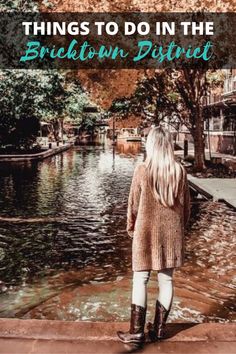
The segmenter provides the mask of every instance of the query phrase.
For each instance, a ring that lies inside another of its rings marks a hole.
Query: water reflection
[[[81,284],[113,280],[127,273],[131,265],[131,242],[126,234],[125,227],[127,200],[131,179],[135,165],[144,159],[144,152],[140,143],[119,143],[115,146],[104,144],[100,146],[80,146],[39,163],[24,164],[0,165],[0,217],[13,217],[12,222],[0,221],[0,274],[2,294],[0,296],[0,316],[23,316],[32,308],[51,298],[56,301],[56,296],[63,296],[65,289],[69,288],[67,296],[71,297],[74,288]],[[205,306],[212,306],[211,319],[220,320],[232,318],[233,305],[235,301],[232,279],[234,253],[232,247],[235,237],[234,212],[223,204],[217,203],[202,203],[196,202],[193,211],[191,224],[187,239],[187,259],[186,266],[176,272],[177,291],[180,301],[176,301],[172,316],[183,319],[194,318],[198,320],[210,318]],[[68,310],[64,310],[63,319],[76,319],[81,317],[71,317]],[[189,313],[189,304],[195,304],[197,309]],[[53,302],[48,305],[53,312],[57,308]],[[34,312],[30,315],[39,319],[38,314]],[[125,284],[125,290],[129,289],[129,285]],[[46,309],[44,319],[48,317]],[[118,319],[123,317],[119,314]]]
[[[119,154],[125,156],[134,156],[140,153],[142,146],[141,142],[137,142],[133,143],[132,142],[128,143],[124,141],[120,140],[118,140],[115,146],[115,151]]]
[[[123,160],[123,155],[119,153],[119,146],[114,148],[118,150],[113,154],[113,146],[89,147],[84,146],[53,157],[37,164],[25,165],[5,165],[2,171],[0,181],[0,202],[1,216],[27,218],[27,223],[21,222],[5,223],[1,221],[0,228],[1,251],[2,257],[0,273],[1,279],[6,286],[21,284],[22,280],[29,281],[35,276],[43,275],[45,270],[66,269],[73,267],[82,267],[88,264],[111,265],[119,264],[118,274],[124,270],[131,264],[127,253],[123,252],[129,245],[125,236],[125,228],[126,202],[131,178],[135,163],[142,159],[142,153],[137,155],[134,159]],[[131,151],[140,152],[141,147],[131,143],[128,148]],[[40,223],[35,222],[34,217],[40,218]],[[47,222],[50,216],[53,222]]]

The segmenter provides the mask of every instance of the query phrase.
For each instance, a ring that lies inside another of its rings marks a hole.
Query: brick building
[[[211,149],[214,152],[219,152],[223,153],[236,154],[236,71],[235,69],[231,71],[229,70],[226,71],[226,76],[223,89],[221,93],[217,95],[212,93],[211,95],[207,96],[204,106],[205,124],[205,128],[209,133]],[[209,144],[207,138],[206,140],[206,148]]]
[[[236,155],[236,69],[231,70],[226,70],[226,77],[225,77],[223,89],[217,92],[211,92],[209,96],[204,97],[203,104],[203,112],[205,119],[204,125],[205,129],[205,136],[206,148],[210,148],[212,152],[217,152]],[[192,142],[192,138],[187,129],[181,129],[179,136],[180,140],[187,139]]]

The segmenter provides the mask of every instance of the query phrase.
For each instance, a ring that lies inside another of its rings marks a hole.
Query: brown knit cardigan
[[[127,218],[127,231],[129,236],[133,238],[132,245],[132,267],[133,271],[151,270],[159,270],[167,268],[179,267],[183,264],[184,256],[184,228],[189,218],[190,210],[190,202],[189,191],[186,172],[184,170],[184,175],[182,183],[182,188],[180,188],[178,200],[176,201],[175,206],[171,208],[165,207],[154,198],[152,191],[150,187],[145,162],[136,167],[134,173],[129,196]]]

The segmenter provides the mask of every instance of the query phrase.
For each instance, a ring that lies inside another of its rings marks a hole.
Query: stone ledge
[[[50,156],[52,156],[67,150],[72,146],[71,144],[67,144],[62,146],[49,149],[46,150],[39,153],[31,154],[13,155],[0,155],[0,162],[20,162],[36,160],[41,160],[46,158]]]
[[[0,338],[14,338],[29,339],[52,340],[65,340],[108,341],[112,341],[117,340],[116,333],[117,330],[128,330],[129,324],[125,322],[78,322],[60,321],[38,320],[4,319],[0,319]],[[201,324],[191,323],[173,323],[168,325],[169,338],[165,341],[178,342],[210,342],[236,342],[236,323],[205,323]]]

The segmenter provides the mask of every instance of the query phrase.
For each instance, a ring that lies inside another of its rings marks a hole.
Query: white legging
[[[159,294],[158,299],[160,303],[164,306],[166,310],[169,310],[172,301],[173,295],[173,268],[163,269],[163,270],[159,271],[157,276],[159,285]],[[138,305],[146,308],[147,304],[147,284],[149,280],[150,276],[150,271],[139,271],[133,273],[133,281],[132,300],[132,304]]]

